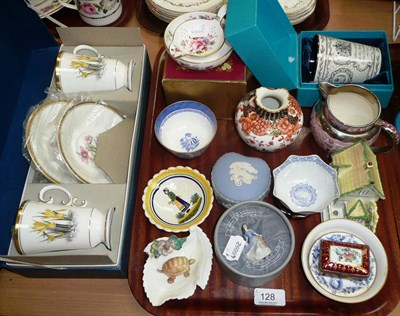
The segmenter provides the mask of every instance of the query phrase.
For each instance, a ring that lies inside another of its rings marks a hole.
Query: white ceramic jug
[[[127,65],[116,59],[108,58],[103,56],[93,47],[86,45],[79,45],[70,53],[62,51],[57,55],[55,74],[55,81],[57,89],[65,93],[89,92],[98,91],[112,91],[120,89],[124,87],[131,91],[132,89],[132,78],[134,63],[132,59]],[[85,50],[91,52],[94,56],[79,54]]]
[[[111,228],[112,218],[115,208],[111,208],[106,212],[102,212],[96,208],[88,207],[84,207],[86,202],[80,205],[76,205],[76,200],[68,191],[61,187],[53,185],[50,185],[42,189],[39,196],[40,201],[24,201],[21,205],[18,211],[14,228],[13,237],[14,244],[18,252],[22,255],[27,255],[46,252],[94,248],[102,243],[109,249],[111,249]],[[53,199],[47,200],[44,199],[44,193],[51,189],[60,190],[67,194],[69,198],[69,202],[63,202],[59,205],[53,204]]]

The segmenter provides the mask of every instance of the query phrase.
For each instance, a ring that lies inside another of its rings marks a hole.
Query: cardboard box
[[[241,98],[247,93],[246,66],[235,53],[233,53],[224,64],[218,67],[208,71],[198,71],[188,70],[175,63],[173,59],[166,54],[165,64],[162,81],[167,106],[168,105],[181,100],[193,100],[207,105],[214,113],[218,119],[232,119],[234,111]]]
[[[60,251],[33,255],[18,255],[10,235],[19,204],[25,200],[38,200],[38,192],[49,183],[40,173],[30,166],[21,153],[22,135],[22,123],[29,108],[44,98],[43,91],[51,84],[56,56],[60,47],[56,45],[47,47],[47,41],[40,50],[52,51],[52,57],[45,60],[48,65],[45,75],[35,67],[31,70],[31,64],[44,63],[43,56],[27,65],[25,79],[18,89],[21,96],[30,92],[38,94],[35,99],[23,100],[19,99],[14,112],[12,106],[8,110],[14,118],[9,127],[9,132],[2,147],[1,166],[2,176],[7,174],[6,167],[13,171],[18,170],[18,182],[5,183],[11,176],[1,180],[2,188],[8,187],[8,191],[13,190],[13,199],[4,199],[2,194],[0,213],[2,226],[1,237],[1,260],[8,261],[6,267],[26,276],[55,277],[127,277],[127,271],[136,186],[140,162],[136,160],[136,153],[141,150],[141,141],[146,111],[151,73],[146,48],[142,42],[139,29],[135,28],[63,28],[58,29],[63,44],[60,49],[71,52],[74,47],[83,43],[93,46],[106,56],[119,59],[124,62],[134,58],[136,64],[133,76],[133,92],[124,88],[114,92],[89,93],[90,97],[113,105],[130,118],[133,125],[126,130],[131,134],[128,140],[128,149],[129,157],[124,167],[125,176],[120,177],[120,182],[109,184],[60,184],[74,196],[88,201],[88,207],[95,207],[103,211],[116,206],[111,229],[111,251],[101,244],[93,249]],[[29,16],[33,22],[40,19],[32,16],[20,7],[24,20]],[[57,202],[66,197],[56,193],[54,197]],[[36,29],[39,37],[47,36],[43,30]],[[15,159],[5,159],[6,153],[12,153]],[[43,75],[39,88],[35,80]],[[16,130],[21,131],[16,135],[12,133]],[[30,56],[20,56],[23,60]],[[21,30],[22,36],[26,33]],[[49,40],[50,45],[55,43]]]
[[[302,76],[302,58],[305,43],[317,34],[321,34],[365,44],[369,44],[381,48],[383,59],[382,73],[376,82],[360,84],[375,93],[379,99],[383,108],[387,107],[394,90],[389,48],[386,32],[382,31],[307,31],[297,34],[278,1],[248,0],[245,7],[240,0],[234,0],[229,2],[227,14],[227,20],[225,30],[225,36],[246,65],[250,69],[261,85],[268,87],[284,88],[291,90],[297,89],[297,99],[302,106],[311,108],[320,96],[319,89],[317,84],[306,80],[305,76]]]

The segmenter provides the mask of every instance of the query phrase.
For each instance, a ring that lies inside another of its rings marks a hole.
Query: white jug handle
[[[98,51],[94,47],[87,45],[80,45],[76,47],[75,47],[73,51],[73,54],[79,54],[79,51],[83,50],[87,50],[92,52],[96,54],[97,57],[101,57],[101,56]]]
[[[51,196],[47,199],[44,198],[45,193],[51,190],[54,190],[61,191],[67,195],[68,197],[68,201],[61,201],[61,204],[68,206],[75,206],[84,207],[88,204],[86,200],[82,200],[82,202],[78,204],[77,202],[77,198],[72,196],[72,194],[66,189],[60,186],[56,185],[49,185],[42,188],[39,193],[39,200],[44,203],[51,204],[53,204],[54,200],[55,199]]]
[[[71,4],[67,3],[63,0],[58,0],[59,4],[63,6],[71,9],[78,10],[78,8],[76,4]]]

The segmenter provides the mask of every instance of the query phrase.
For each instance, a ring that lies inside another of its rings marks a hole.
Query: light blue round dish
[[[213,167],[211,174],[211,180],[214,191],[215,197],[220,204],[227,208],[244,201],[262,201],[268,193],[271,185],[271,172],[267,163],[263,160],[259,158],[245,156],[234,152],[230,152],[223,155],[217,160]]]

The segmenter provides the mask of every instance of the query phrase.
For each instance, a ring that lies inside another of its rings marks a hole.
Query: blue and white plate
[[[363,241],[351,234],[343,233],[330,233],[315,241],[311,248],[309,255],[309,269],[316,282],[325,290],[331,294],[343,297],[356,297],[366,292],[370,288],[374,281],[376,276],[376,262],[373,254],[370,250],[370,275],[367,277],[343,277],[330,273],[324,272],[320,270],[320,243],[322,239],[331,241],[346,242],[358,244],[364,244]]]
[[[382,244],[378,238],[373,232],[363,225],[354,221],[346,219],[336,219],[323,222],[312,229],[308,234],[303,243],[301,253],[301,260],[303,269],[306,276],[311,285],[321,294],[333,300],[345,303],[359,303],[370,299],[376,295],[383,287],[386,281],[388,272],[388,262],[386,253]],[[321,239],[329,239],[339,241],[345,241],[361,243],[369,246],[371,259],[371,263],[370,267],[371,273],[369,277],[365,279],[357,278],[341,278],[323,273],[319,270],[319,245]]]

